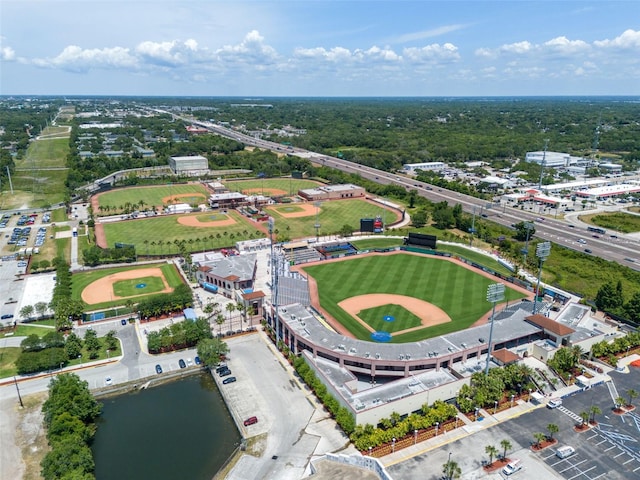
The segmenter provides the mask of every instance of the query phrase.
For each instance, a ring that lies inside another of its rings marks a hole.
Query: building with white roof
[[[446,169],[446,163],[437,161],[435,162],[427,162],[407,164],[403,164],[403,173],[410,174],[416,174],[417,170],[426,171],[440,171]]]
[[[599,200],[612,197],[628,195],[628,194],[640,192],[640,185],[628,183],[622,183],[624,184],[610,185],[576,192],[576,196],[590,200]]]

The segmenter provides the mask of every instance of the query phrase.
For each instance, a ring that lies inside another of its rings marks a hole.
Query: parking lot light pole
[[[494,416],[497,412],[498,401],[494,401]]]
[[[416,429],[414,429],[414,445],[418,444],[417,443],[417,440],[418,430]]]
[[[490,329],[488,347],[486,364],[485,371],[485,375],[488,375],[489,369],[489,364],[491,356],[492,341],[496,303],[504,299],[505,285],[501,283],[490,284],[487,290],[487,295],[486,297],[487,301],[493,304],[491,317],[490,324]]]

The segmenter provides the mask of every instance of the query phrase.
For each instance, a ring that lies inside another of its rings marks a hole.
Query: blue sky
[[[640,1],[451,1],[411,1],[201,0],[2,0],[0,7],[0,94],[227,96],[483,96],[538,95],[640,95]]]

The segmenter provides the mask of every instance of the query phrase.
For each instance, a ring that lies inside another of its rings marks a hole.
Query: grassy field
[[[201,251],[233,246],[236,241],[265,237],[265,233],[256,229],[255,225],[234,211],[229,211],[228,215],[237,221],[234,225],[215,227],[190,227],[178,223],[179,215],[170,215],[134,220],[112,223],[104,223],[104,229],[108,246],[113,247],[116,242],[124,242],[136,245],[138,255],[174,254],[179,252],[178,243],[182,240],[186,240],[188,252]],[[201,215],[196,215],[201,221],[210,221],[211,214]]]
[[[391,222],[395,217],[394,213],[381,207],[381,206],[357,199],[322,202],[319,210],[318,221],[320,225],[319,234],[324,235],[336,233],[346,224],[359,231],[361,218],[372,218],[380,214],[385,222]],[[267,208],[268,213],[275,219],[275,229],[292,239],[315,236],[316,215],[294,218],[285,218],[274,208]]]
[[[15,331],[14,336],[28,336],[34,334],[41,337],[54,330],[53,328],[49,328],[46,326],[39,326],[36,324],[19,324]]]
[[[143,294],[143,293],[148,294],[156,293],[164,289],[164,285],[161,278],[153,276],[143,277],[135,279],[117,281],[113,285],[113,290],[116,295],[122,297],[128,297]],[[144,284],[146,286],[140,288],[137,286]]]
[[[201,184],[195,183],[193,184],[176,184],[148,187],[131,187],[118,189],[106,192],[98,196],[99,211],[95,214],[109,214],[110,212],[122,210],[125,204],[137,205],[141,210],[154,206],[158,209],[162,209],[162,206],[170,203],[162,200],[168,197],[174,198],[175,203],[201,204],[206,202],[209,196],[208,192]]]
[[[82,301],[81,295],[83,290],[90,284],[99,279],[112,274],[120,272],[146,268],[160,268],[166,280],[170,287],[174,288],[183,283],[182,278],[176,269],[174,265],[165,263],[120,267],[88,271],[74,274],[72,278],[72,298],[76,300]],[[98,310],[123,305],[123,300],[112,301],[91,305],[91,310]],[[133,295],[140,295],[139,290]],[[139,297],[135,299],[138,300],[143,297]]]
[[[224,182],[225,186],[231,191],[242,192],[243,190],[268,189],[275,189],[284,191],[291,195],[295,195],[300,189],[308,189],[318,187],[320,184],[315,181],[300,179],[276,178],[278,179],[266,179],[230,181]]]
[[[55,167],[62,168],[66,167],[66,157],[70,150],[68,138],[56,138],[54,139],[48,139],[38,140],[31,142],[27,150],[26,156],[16,162],[16,169],[29,169],[34,168],[39,169]]]
[[[21,352],[21,347],[6,347],[4,348],[0,348],[0,378],[4,378],[16,375],[17,371],[15,365],[17,359]]]
[[[386,293],[412,296],[431,303],[441,308],[452,318],[451,322],[393,337],[391,342],[398,343],[413,342],[465,329],[489,311],[492,306],[485,299],[488,285],[496,282],[448,261],[435,258],[410,255],[391,255],[355,258],[341,262],[309,267],[302,269],[317,280],[321,306],[351,331],[358,338],[369,341],[370,333],[336,304],[349,297],[373,293]],[[505,300],[511,301],[524,297],[520,292],[507,288],[505,292]]]
[[[358,316],[376,331],[383,331],[392,333],[410,328],[416,327],[421,325],[421,319],[400,305],[392,304],[366,309],[358,313]],[[386,321],[384,318],[388,316],[393,317],[393,321]]]
[[[591,215],[580,216],[581,220],[601,227],[625,233],[632,233],[640,231],[640,215],[635,215],[623,212],[612,212],[608,213],[602,213]]]
[[[26,204],[30,207],[43,207],[64,201],[64,192],[65,188],[64,183],[67,177],[67,170],[58,170],[36,169],[34,172],[30,167],[23,170],[17,170],[12,176],[13,186],[17,195],[10,195],[5,191],[3,196],[4,200],[3,208],[20,208]]]

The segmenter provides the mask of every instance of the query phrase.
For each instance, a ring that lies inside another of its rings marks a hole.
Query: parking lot
[[[620,415],[613,414],[613,399],[619,396],[626,397],[626,392],[632,388],[637,390],[640,383],[640,369],[633,369],[628,373],[611,372],[615,391],[604,384],[563,399],[563,405],[555,409],[539,408],[521,416],[470,434],[453,442],[445,444],[413,458],[388,467],[389,473],[395,478],[406,480],[440,480],[442,476],[442,466],[450,456],[462,469],[462,479],[490,479],[495,480],[508,478],[499,471],[488,473],[482,467],[482,462],[489,460],[484,448],[489,445],[496,446],[501,454],[500,441],[507,440],[513,445],[506,455],[511,459],[520,459],[524,468],[509,477],[519,480],[567,479],[572,480],[621,480],[640,479],[640,410]],[[535,442],[534,433],[539,432],[548,434],[548,424],[556,424],[560,429],[554,436],[559,443],[535,453],[530,447]],[[580,434],[572,428],[581,421],[580,412],[589,412],[592,406],[597,406],[602,413],[596,415],[597,426]],[[576,453],[562,460],[556,456],[556,450],[565,445],[572,446]],[[637,397],[633,403],[640,403]]]

